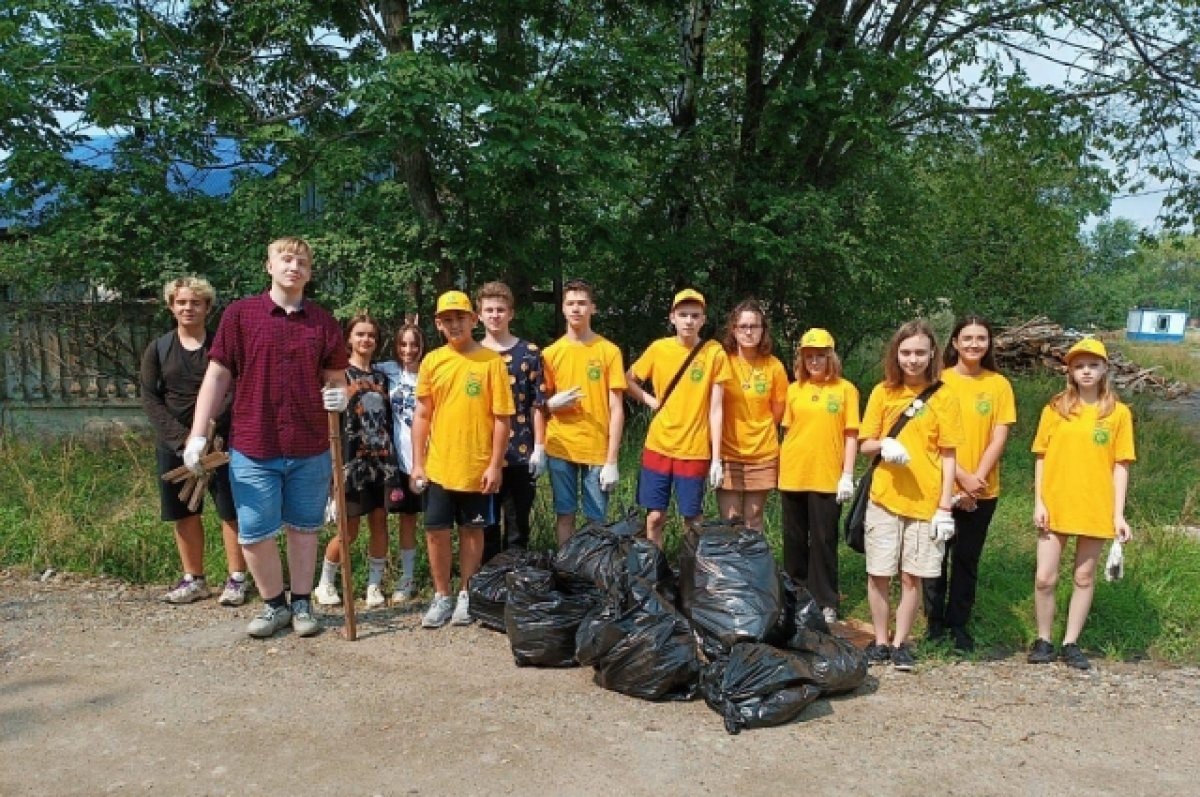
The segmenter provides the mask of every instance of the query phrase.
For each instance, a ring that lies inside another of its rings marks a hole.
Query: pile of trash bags
[[[583,525],[555,554],[506,550],[487,563],[469,583],[471,613],[483,626],[506,632],[516,665],[544,667],[592,666],[595,684],[620,693],[651,701],[690,700],[698,694],[722,717],[728,733],[789,723],[818,697],[852,692],[864,682],[867,672],[866,656],[851,643],[832,635],[819,607],[805,589],[779,570],[764,535],[733,523],[708,521],[688,528],[681,546],[678,572],[672,569],[662,551],[643,537],[640,517],[633,512],[615,523]]]

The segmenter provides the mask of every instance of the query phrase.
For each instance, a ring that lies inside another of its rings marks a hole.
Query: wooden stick
[[[331,456],[333,469],[333,498],[336,511],[338,536],[341,552],[341,573],[345,619],[345,637],[350,641],[356,640],[355,602],[351,561],[351,550],[346,513],[346,508],[340,412],[327,412]]]

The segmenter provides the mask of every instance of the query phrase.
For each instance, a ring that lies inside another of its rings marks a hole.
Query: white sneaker
[[[369,609],[379,608],[385,605],[386,601],[380,585],[376,584],[368,584],[366,592],[366,607]]]
[[[821,610],[827,624],[832,625],[838,621],[838,615],[836,609],[830,607],[826,607]]]
[[[312,594],[314,599],[319,605],[326,606],[335,606],[341,604],[341,599],[334,585],[328,582],[320,582]]]
[[[162,596],[162,600],[167,603],[179,605],[186,604],[210,597],[211,591],[208,586],[206,580],[184,577],[168,592]]]
[[[411,580],[401,581],[392,596],[392,604],[398,604],[405,603],[413,599],[415,595],[415,587]]]
[[[455,607],[450,598],[440,593],[435,593],[429,608],[423,617],[421,623],[422,627],[432,629],[439,628],[446,624],[455,612]]]
[[[473,622],[473,618],[469,612],[469,594],[465,591],[461,591],[458,596],[451,620],[451,624],[458,626],[462,626],[467,625]]]

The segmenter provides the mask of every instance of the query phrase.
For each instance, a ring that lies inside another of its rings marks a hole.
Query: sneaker
[[[451,624],[458,626],[468,625],[472,623],[473,619],[469,612],[469,594],[465,591],[461,591],[458,596],[451,620]]]
[[[864,652],[869,665],[885,664],[891,660],[892,654],[892,648],[888,645],[875,642],[871,642],[866,648]]]
[[[823,607],[822,613],[827,624],[832,625],[838,621],[838,614],[836,609],[832,607]]]
[[[930,620],[927,624],[926,641],[933,643],[941,642],[946,636],[946,629],[942,622],[937,620]]]
[[[1033,644],[1027,657],[1027,662],[1033,664],[1043,664],[1053,662],[1055,657],[1053,644],[1044,639],[1038,638]]]
[[[1059,654],[1059,659],[1068,666],[1077,669],[1085,671],[1090,670],[1090,663],[1088,659],[1076,643],[1066,643],[1062,645]]]
[[[286,607],[275,608],[265,603],[262,610],[248,625],[247,632],[250,636],[257,638],[267,638],[272,636],[280,630],[288,626],[292,618],[291,611]]]
[[[300,637],[308,637],[317,634],[321,629],[320,623],[312,616],[310,601],[304,599],[292,600],[291,607],[291,622],[293,631]]]
[[[380,585],[376,584],[368,584],[366,592],[366,607],[369,609],[379,608],[385,605],[386,601]]]
[[[448,622],[455,611],[454,604],[450,598],[440,593],[435,593],[429,608],[423,617],[421,623],[422,627],[431,629],[440,628]]]
[[[161,597],[164,602],[177,605],[187,604],[210,597],[211,593],[206,580],[184,577],[168,592]]]
[[[223,606],[239,606],[245,603],[248,586],[247,579],[237,580],[230,577],[225,583],[223,590],[218,599],[218,603]]]
[[[393,604],[405,603],[413,599],[415,595],[415,587],[411,580],[401,581],[394,593],[393,592],[392,599]]]
[[[975,641],[964,626],[951,626],[949,629],[953,642],[954,649],[962,653],[972,653],[975,649]]]
[[[916,660],[911,648],[909,644],[904,643],[892,649],[891,659],[894,669],[903,672],[910,672],[915,668]]]
[[[341,604],[341,599],[336,588],[332,583],[321,581],[313,592],[313,598],[318,605],[327,606],[335,606]]]

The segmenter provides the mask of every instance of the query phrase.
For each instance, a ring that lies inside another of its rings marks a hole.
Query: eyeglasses
[[[749,325],[739,324],[734,327],[737,331],[742,332],[750,332],[764,328],[759,324],[755,324]]]

